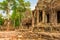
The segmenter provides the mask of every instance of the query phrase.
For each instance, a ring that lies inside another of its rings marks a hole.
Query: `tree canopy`
[[[4,1],[0,2],[0,10],[1,10],[5,13],[6,13],[8,21],[10,18],[13,22],[14,26],[16,25],[20,25],[21,21],[24,16],[23,16],[25,11],[27,10],[25,9],[29,9],[30,5],[30,2],[28,1],[25,2],[25,0],[2,0]],[[11,13],[11,15],[9,14]],[[11,11],[12,11],[13,12],[11,12]]]

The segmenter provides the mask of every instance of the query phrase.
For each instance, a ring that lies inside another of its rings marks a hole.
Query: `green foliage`
[[[0,25],[3,25],[4,23],[4,18],[3,20],[1,13],[0,16]]]
[[[15,22],[15,27],[20,25],[19,20],[20,19],[16,19]]]
[[[8,13],[7,17],[9,18],[9,14],[11,10],[12,11],[12,15],[10,17],[13,22],[14,27],[15,26],[19,26],[23,17],[24,17],[24,13],[26,10],[27,9],[30,7],[30,2],[29,1],[25,2],[25,0],[5,0],[2,2],[0,2],[0,10],[2,10],[6,12],[7,15]]]
[[[8,2],[7,1],[2,1],[4,2],[0,2],[0,10],[6,10],[7,8],[8,3],[7,5]]]
[[[3,25],[4,23],[4,19],[0,18],[0,25]]]
[[[19,19],[14,19],[16,20],[12,20],[12,23],[14,27],[20,26],[20,24]]]
[[[11,19],[14,20],[15,20],[16,13],[15,12],[14,10],[11,16]]]

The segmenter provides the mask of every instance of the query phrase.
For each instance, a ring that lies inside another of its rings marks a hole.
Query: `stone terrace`
[[[40,32],[36,33],[32,32],[22,32],[10,31],[6,32],[8,31],[1,32],[3,31],[0,31],[0,40],[57,40],[55,39],[60,40],[60,33],[51,33],[47,32],[49,33],[44,32]]]

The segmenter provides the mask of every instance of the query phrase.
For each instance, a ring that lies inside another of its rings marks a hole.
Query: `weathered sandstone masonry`
[[[49,28],[47,31],[50,30],[53,32],[53,30],[55,30],[59,32],[60,32],[60,28],[59,30],[60,26],[60,0],[52,0],[54,1],[50,0],[52,1],[48,0],[50,1],[45,0],[47,1],[43,0],[38,0],[38,2],[35,8],[35,10],[33,10],[32,15],[32,27],[37,27],[38,28],[39,27],[43,29],[41,31],[46,28],[50,27]],[[44,31],[45,31],[46,30],[44,30]]]

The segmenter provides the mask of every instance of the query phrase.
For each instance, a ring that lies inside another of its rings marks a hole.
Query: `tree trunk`
[[[7,31],[9,31],[9,26],[10,28],[9,24],[10,26],[9,15],[10,9],[9,8],[10,6],[9,1],[7,6],[6,13],[8,18],[7,21],[8,19],[7,26]]]
[[[20,14],[19,16],[19,30],[20,28]]]
[[[9,31],[9,24],[10,26],[9,18],[9,14],[7,14],[8,19],[6,20],[8,20],[7,23],[7,31]]]
[[[9,31],[9,27],[10,23],[9,18],[9,11],[10,11],[8,7],[7,8],[6,13],[8,18],[7,21],[8,19],[7,24],[7,31]]]
[[[14,29],[15,27],[15,19],[14,21]]]

